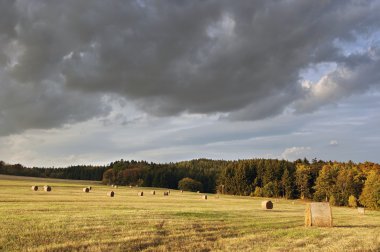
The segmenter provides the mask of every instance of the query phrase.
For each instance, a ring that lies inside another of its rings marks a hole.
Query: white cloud
[[[337,146],[338,145],[338,141],[336,140],[331,140],[329,143],[330,146]]]
[[[303,158],[310,155],[311,147],[306,147],[300,146],[302,147],[294,147],[286,148],[282,153],[280,156],[280,158],[287,160],[295,160],[299,158]]]

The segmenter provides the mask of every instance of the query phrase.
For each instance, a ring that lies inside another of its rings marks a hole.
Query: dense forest
[[[306,159],[291,162],[283,160],[271,159],[253,159],[233,161],[198,159],[189,161],[162,164],[150,163],[143,161],[126,161],[122,160],[114,162],[106,166],[73,166],[66,168],[26,168],[19,164],[9,165],[0,160],[0,173],[14,175],[57,178],[91,180],[101,180],[106,184],[113,184],[135,186],[157,187],[177,189],[181,180],[194,181],[198,186],[188,188],[199,188],[204,192],[213,192],[237,195],[264,197],[283,197],[289,199],[299,198],[309,200],[328,201],[333,205],[354,207],[361,205],[375,209],[380,209],[380,165],[375,163],[333,162],[327,162],[315,159],[310,162]]]

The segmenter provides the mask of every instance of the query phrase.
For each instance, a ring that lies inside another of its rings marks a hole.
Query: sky
[[[8,163],[20,163],[27,166],[57,167],[81,164],[103,165],[119,159],[170,162],[200,158],[233,160],[251,158],[274,158],[292,160],[300,158],[362,162],[367,161],[380,162],[380,1],[353,0],[349,1],[243,0],[167,1],[77,0],[56,1],[40,0],[0,0],[0,159]]]

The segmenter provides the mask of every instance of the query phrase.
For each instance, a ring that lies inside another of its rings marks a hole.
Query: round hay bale
[[[313,202],[315,203],[310,203],[306,205],[305,216],[305,226],[308,227],[312,226],[323,227],[333,227],[332,211],[330,206],[328,202]]]
[[[129,188],[132,188],[132,185],[130,185]]]
[[[111,191],[107,193],[107,196],[112,197],[114,197],[115,193],[112,191]]]
[[[363,214],[364,216],[365,212],[365,208],[363,207],[358,207],[357,209],[359,214]]]
[[[207,195],[203,195],[202,198],[202,199],[207,200]]]
[[[91,192],[92,188],[92,187],[90,186],[88,187]]]
[[[197,193],[200,193],[200,191],[197,191]]]
[[[44,191],[49,192],[52,190],[51,186],[47,185],[44,186]]]
[[[87,186],[86,188],[83,188],[83,192],[88,193],[90,192],[90,190]]]
[[[181,190],[181,193],[183,193],[183,190]]]
[[[262,201],[261,205],[263,209],[273,209],[273,203],[270,201]]]
[[[112,183],[111,187],[113,188],[114,186]]]
[[[138,196],[143,196],[143,192],[138,192]]]
[[[168,192],[164,192],[164,196],[169,196],[169,193]]]
[[[35,186],[35,185],[30,188],[34,191],[38,191],[38,186]]]
[[[157,194],[156,193],[154,189],[151,193],[153,195]]]

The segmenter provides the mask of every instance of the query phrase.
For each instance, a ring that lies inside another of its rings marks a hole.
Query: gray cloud
[[[90,2],[74,0],[60,1],[23,0],[19,1],[0,1],[0,136],[32,128],[48,128],[107,114],[110,110],[103,96],[115,94],[133,103],[147,113],[158,116],[167,116],[182,113],[226,113],[229,120],[256,120],[280,114],[289,106],[295,104],[296,112],[310,112],[326,104],[358,92],[362,92],[379,83],[380,78],[377,72],[379,59],[366,52],[355,55],[344,55],[336,40],[354,42],[361,36],[373,34],[380,26],[380,3],[376,1],[255,1],[201,1],[94,1]],[[338,95],[317,96],[313,90],[320,85],[323,89],[331,85],[318,83],[306,91],[299,85],[300,71],[310,66],[324,62],[337,62],[340,69],[348,69],[351,74],[342,76],[338,70],[325,78],[337,87],[330,93],[343,92]]]

